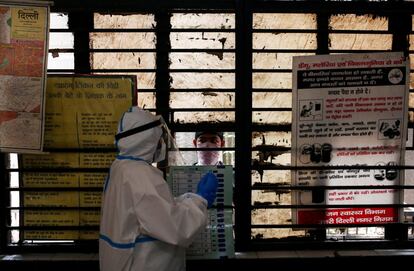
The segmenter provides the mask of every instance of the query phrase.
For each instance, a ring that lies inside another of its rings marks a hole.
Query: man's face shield
[[[162,116],[158,116],[157,115],[158,119],[141,126],[137,127],[131,129],[117,134],[115,137],[116,140],[145,131],[152,128],[159,127],[162,129],[162,133],[157,144],[157,147],[154,156],[153,162],[164,162],[168,156],[168,165],[185,165],[184,160],[176,144],[175,140],[172,136],[171,133]]]

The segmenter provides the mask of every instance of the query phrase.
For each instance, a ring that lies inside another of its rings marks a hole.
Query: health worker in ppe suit
[[[151,164],[165,159],[167,146],[165,134],[169,134],[160,116],[154,116],[149,112],[133,106],[129,111],[125,112],[119,123],[116,138],[116,143],[119,153],[111,165],[109,174],[104,186],[100,228],[99,250],[100,266],[100,271],[119,271],[123,270],[146,271],[185,271],[185,248],[189,246],[198,232],[206,227],[207,220],[207,208],[211,206],[215,199],[217,187],[217,179],[213,173],[208,173],[202,177],[197,186],[197,193],[187,193],[176,198],[173,197],[162,172]]]

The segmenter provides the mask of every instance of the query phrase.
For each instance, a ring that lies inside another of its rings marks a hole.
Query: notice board
[[[0,119],[0,151],[24,153],[42,151],[43,141],[44,110],[46,69],[48,44],[49,16],[50,10],[47,2],[29,1],[20,4],[13,1],[0,1]]]
[[[306,208],[293,209],[293,222],[299,224],[376,224],[398,222],[401,216],[401,210],[391,205],[401,203],[403,191],[386,187],[404,184],[404,175],[398,166],[404,165],[404,156],[407,131],[409,67],[408,59],[400,52],[384,53],[354,54],[293,57],[293,109],[292,142],[292,165],[300,168],[292,172],[292,183],[296,186],[303,186],[304,190],[296,190],[292,196],[293,205],[309,205]],[[328,205],[329,208],[312,209],[312,205]],[[313,186],[326,186],[325,189],[304,189]],[[329,189],[329,186],[342,186],[342,189]],[[370,208],[354,206],[366,204]],[[388,204],[390,207],[374,206]],[[331,170],[328,166],[338,166]],[[337,209],[334,205],[344,205]],[[346,185],[354,188],[347,189]],[[369,189],[370,185],[376,188]]]
[[[24,230],[22,238],[26,240],[51,240],[98,239],[98,230],[92,230],[90,226],[98,228],[99,224],[102,189],[110,166],[116,155],[114,137],[117,131],[117,125],[123,113],[136,103],[136,76],[108,75],[53,75],[48,77],[46,95],[44,146],[45,154],[21,154],[19,162],[19,167],[25,170],[20,175],[20,186],[26,189],[21,194],[22,207],[26,209],[22,214],[21,222],[23,226],[47,226],[49,230]],[[61,227],[68,228],[62,231]]]

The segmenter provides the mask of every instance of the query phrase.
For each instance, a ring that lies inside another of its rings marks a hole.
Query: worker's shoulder
[[[124,178],[135,180],[136,179],[146,180],[147,178],[152,179],[155,177],[158,177],[163,178],[163,176],[162,171],[144,161],[134,161],[128,160],[130,161],[121,161],[118,165],[118,166],[117,170],[122,174]]]

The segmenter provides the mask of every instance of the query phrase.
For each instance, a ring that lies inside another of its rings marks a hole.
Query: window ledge
[[[241,252],[237,252],[235,256],[235,260],[250,259],[291,259],[328,258],[351,257],[372,257],[395,256],[414,256],[414,249],[381,249],[377,250],[300,250],[278,251],[261,251]],[[26,253],[28,254],[0,255],[0,261],[98,261],[99,257],[98,253]]]
[[[414,256],[414,249],[383,249],[379,250],[300,250],[278,251],[264,251],[244,252],[240,252],[236,253],[236,259],[283,259],[318,258],[324,258],[347,257],[367,257],[374,256],[372,257],[389,256]]]

